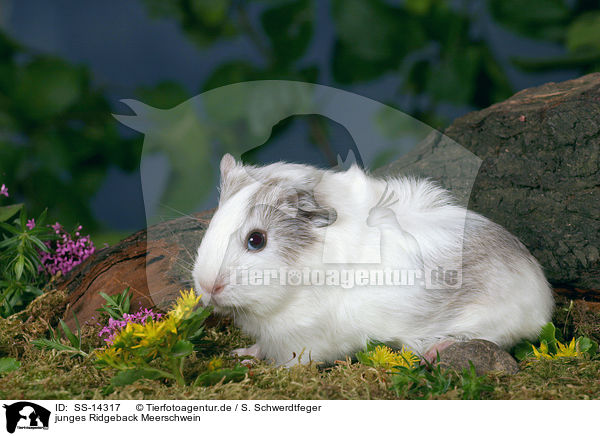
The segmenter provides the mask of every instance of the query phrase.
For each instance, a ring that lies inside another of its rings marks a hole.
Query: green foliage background
[[[395,1],[373,0],[331,0],[329,4],[335,43],[328,60],[332,83],[325,83],[343,88],[381,80],[391,76],[401,79],[397,89],[391,90],[390,99],[401,94],[410,98],[404,110],[438,129],[448,124],[439,110],[444,105],[473,108],[482,108],[508,97],[515,92],[508,78],[507,67],[498,60],[489,44],[475,29],[480,8],[487,8],[493,20],[503,28],[522,37],[559,44],[564,47],[562,55],[550,58],[511,58],[511,64],[522,71],[537,72],[571,69],[581,74],[600,70],[600,0],[497,0],[479,1],[413,0]],[[32,215],[37,215],[48,205],[50,217],[56,217],[68,227],[80,223],[93,232],[101,230],[90,209],[90,198],[97,192],[111,164],[129,172],[138,168],[142,137],[126,138],[119,134],[105,90],[92,86],[91,73],[85,66],[68,64],[65,60],[31,51],[0,33],[0,183],[5,183],[17,199],[24,199]],[[198,85],[198,92],[234,82],[261,79],[287,79],[321,83],[323,65],[305,60],[317,32],[319,0],[212,0],[141,0],[150,16],[174,20],[187,38],[201,49],[235,38],[246,37],[262,57],[258,64],[237,58],[217,65],[210,77]],[[163,82],[151,87],[140,87],[134,97],[156,107],[168,108],[191,97],[181,83]],[[261,12],[257,23],[250,14],[258,5]]]

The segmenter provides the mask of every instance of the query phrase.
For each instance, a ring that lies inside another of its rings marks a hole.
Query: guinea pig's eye
[[[266,244],[266,234],[263,232],[254,230],[248,235],[247,242],[247,246],[248,250],[253,251],[258,251],[262,249]]]

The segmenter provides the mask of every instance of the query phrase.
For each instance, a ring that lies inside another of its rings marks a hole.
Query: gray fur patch
[[[334,209],[320,206],[317,202],[313,192],[303,188],[297,188],[290,180],[279,178],[270,178],[262,181],[261,185],[251,198],[250,203],[253,204],[249,215],[257,221],[263,223],[270,239],[276,243],[281,257],[291,264],[297,261],[302,252],[321,239],[317,229],[332,224],[338,218]]]
[[[264,230],[267,234],[268,240],[272,242],[277,248],[279,254],[290,266],[298,261],[301,253],[319,240],[318,236],[313,225],[307,220],[291,215],[284,210],[270,205],[256,205],[251,208],[250,215],[253,220],[264,223]]]
[[[468,211],[466,217],[462,251],[462,258],[450,259],[448,264],[462,266],[462,281],[460,289],[427,289],[423,297],[428,302],[425,307],[437,307],[436,312],[427,315],[441,323],[451,321],[470,304],[477,300],[478,295],[484,295],[487,291],[489,280],[498,274],[498,265],[508,268],[517,273],[525,261],[535,266],[537,262],[522,243],[513,235],[501,226],[475,213]]]

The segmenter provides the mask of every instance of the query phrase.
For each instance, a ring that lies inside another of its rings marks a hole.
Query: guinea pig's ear
[[[325,227],[334,223],[337,219],[337,213],[335,209],[330,207],[326,207],[318,204],[316,200],[313,192],[302,190],[297,190],[297,210],[298,216],[307,220],[312,223],[316,227]]]
[[[231,154],[225,154],[221,160],[220,165],[220,170],[221,174],[219,190],[219,204],[236,194],[241,189],[251,183],[253,180],[246,169],[250,168],[237,161]]]
[[[232,169],[236,166],[236,162],[234,157],[230,154],[228,153],[223,156],[221,160],[220,165],[221,180],[225,180]]]

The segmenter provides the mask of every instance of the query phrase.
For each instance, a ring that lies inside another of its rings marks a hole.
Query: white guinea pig
[[[229,315],[245,333],[256,339],[255,346],[235,352],[269,360],[281,365],[341,359],[364,348],[368,341],[379,341],[394,347],[406,346],[429,359],[451,342],[477,338],[489,340],[507,349],[523,338],[534,339],[543,325],[549,322],[553,308],[551,290],[538,263],[519,240],[502,227],[455,204],[448,192],[429,181],[403,178],[376,179],[355,166],[346,171],[325,170],[299,164],[277,163],[261,167],[242,165],[226,154],[221,161],[221,180],[219,205],[199,247],[193,271],[196,288],[204,304],[214,306],[215,312]]]

